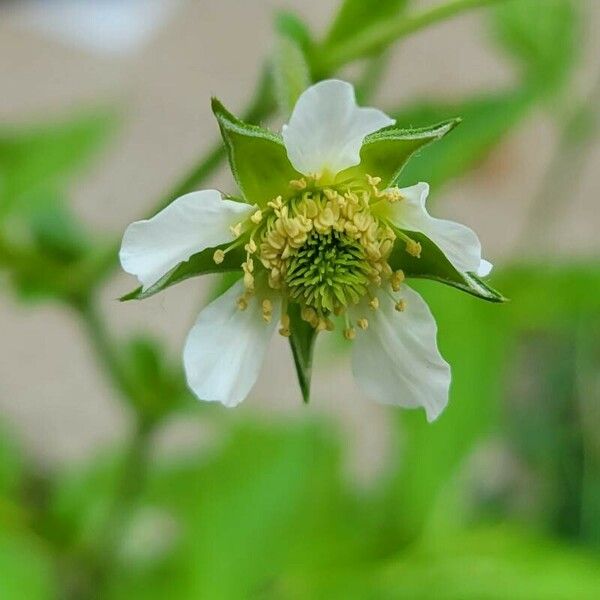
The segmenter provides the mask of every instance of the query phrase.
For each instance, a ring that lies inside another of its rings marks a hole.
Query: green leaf
[[[0,529],[0,597],[4,600],[50,600],[58,597],[55,576],[52,570],[51,558],[40,542],[32,535],[21,533],[14,533]]]
[[[312,370],[312,362],[317,333],[314,328],[300,317],[300,309],[299,305],[294,303],[288,307],[288,313],[290,320],[291,335],[289,339],[293,355],[297,375],[304,402],[308,403],[310,399],[310,389]]]
[[[313,45],[313,40],[308,25],[298,15],[286,10],[277,12],[275,20],[275,30],[281,35],[295,41],[297,45],[301,48],[304,53],[308,53]]]
[[[479,298],[492,302],[505,302],[506,298],[490,287],[474,273],[462,273],[455,268],[438,246],[422,233],[410,231],[403,232],[414,240],[421,244],[422,250],[419,258],[413,256],[406,252],[403,240],[397,240],[389,260],[389,263],[393,270],[402,269],[408,278],[421,278],[434,280],[459,289]]]
[[[293,38],[280,35],[272,59],[272,67],[275,90],[281,115],[285,116],[291,114],[298,98],[302,92],[310,86],[310,73],[308,64],[302,48]]]
[[[289,188],[289,181],[301,177],[290,164],[281,136],[260,127],[244,123],[228,112],[218,100],[213,98],[212,105],[213,111],[218,121],[222,136],[225,143],[232,172],[245,198],[249,203],[263,206]]]
[[[452,119],[433,126],[411,129],[405,129],[394,126],[385,128],[366,137],[360,152],[361,161],[359,165],[345,170],[339,177],[350,177],[365,174],[381,177],[384,185],[389,185],[395,182],[404,166],[412,155],[420,149],[429,144],[440,139],[460,123],[460,119]]]
[[[452,178],[458,177],[480,164],[504,138],[527,114],[533,103],[534,97],[527,92],[517,90],[467,100],[454,104],[422,102],[410,107],[391,113],[401,127],[416,127],[448,118],[454,115],[461,115],[462,120],[460,128],[456,135],[448,136],[431,146],[425,151],[412,158],[400,175],[399,181],[400,185],[411,185],[419,181],[428,181],[434,190]]]
[[[35,201],[43,201],[44,196],[36,192],[65,184],[75,171],[84,165],[104,140],[113,127],[115,119],[113,114],[105,111],[81,115],[63,122],[23,127],[3,127],[0,131],[0,215],[15,210],[22,212],[31,206],[33,193]]]
[[[541,599],[568,600],[575,598],[595,598],[600,588],[600,563],[596,555],[552,540],[507,527],[481,527],[475,531],[458,534],[449,538],[445,535],[432,547],[420,547],[403,555],[387,568],[374,597],[419,600],[504,600],[508,597],[517,600]]]
[[[216,248],[209,248],[192,256],[188,261],[181,263],[144,291],[141,286],[120,298],[121,301],[138,300],[142,300],[148,298],[165,289],[192,277],[215,273],[221,273],[241,270],[241,264],[245,259],[245,255],[242,248],[235,248],[227,252],[222,263],[218,264],[215,263],[213,257]],[[226,245],[219,247],[225,251]]]
[[[549,91],[553,91],[565,83],[577,59],[581,36],[579,28],[580,17],[577,3],[572,0],[521,0],[501,3],[492,14],[494,18],[492,25],[498,40],[504,49],[516,59],[523,72],[523,76],[528,85],[536,85]]]
[[[326,36],[325,44],[329,46],[341,41],[347,41],[348,37],[354,35],[378,22],[383,21],[396,16],[404,9],[409,0],[380,0],[375,4],[362,0],[344,0],[341,4],[340,8]]]

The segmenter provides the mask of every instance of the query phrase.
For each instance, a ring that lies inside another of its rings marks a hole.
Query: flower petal
[[[392,205],[393,214],[392,219],[395,225],[402,229],[422,232],[432,240],[443,252],[455,268],[462,272],[470,272],[479,273],[482,263],[480,242],[475,232],[466,226],[452,221],[434,218],[428,214],[425,205],[429,192],[429,185],[425,183],[418,183],[417,185],[399,190],[404,199]]]
[[[191,193],[178,198],[151,219],[135,222],[128,226],[124,234],[119,256],[123,270],[136,276],[146,289],[174,267],[199,251],[225,243],[233,239],[228,227],[247,218],[254,209],[246,204],[223,199],[217,190],[206,190]]]
[[[411,408],[424,407],[428,421],[433,421],[446,406],[451,378],[450,367],[438,351],[436,342],[437,326],[427,305],[418,293],[407,286],[402,286],[402,297],[407,302],[404,312],[398,312],[388,297],[382,294],[379,309],[369,314],[369,326],[366,331],[358,333],[354,343],[352,367],[355,378],[365,394],[380,402]]]
[[[228,407],[235,407],[247,396],[258,377],[268,344],[279,318],[278,311],[274,310],[271,323],[267,324],[263,321],[260,303],[255,296],[250,299],[246,310],[242,311],[237,308],[236,301],[244,292],[243,282],[240,281],[202,310],[195,324],[188,334],[184,350],[184,365],[188,385],[199,399],[219,402]]]
[[[482,259],[476,274],[481,277],[485,277],[490,274],[493,268],[493,264],[490,262],[484,259]]]
[[[306,175],[328,172],[333,175],[360,162],[360,150],[365,136],[396,122],[383,112],[373,108],[361,108],[357,106],[353,85],[339,80],[326,80],[309,87],[298,99],[288,124],[284,125],[282,133],[289,159],[295,169]]]

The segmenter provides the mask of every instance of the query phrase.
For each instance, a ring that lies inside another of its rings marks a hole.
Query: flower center
[[[340,315],[367,296],[372,309],[376,309],[378,302],[372,290],[388,282],[396,292],[403,276],[400,272],[394,274],[387,262],[397,236],[386,222],[373,213],[372,207],[380,201],[393,202],[402,200],[398,189],[378,190],[380,179],[366,176],[366,180],[352,180],[321,187],[317,178],[305,178],[290,182],[293,193],[284,201],[281,195],[269,202],[264,210],[257,210],[247,223],[235,225],[231,230],[239,240],[232,247],[245,240],[246,260],[243,264],[245,293],[238,301],[238,306],[244,310],[255,291],[256,278],[260,277],[270,289],[281,293],[283,306],[282,334],[289,335],[289,320],[285,312],[289,301],[300,304],[302,318],[318,329],[333,329],[330,314]],[[271,320],[272,301],[262,300],[263,316],[266,322]],[[365,328],[369,323],[365,317],[356,321],[360,327]],[[217,251],[215,261],[223,259],[224,251]],[[348,324],[346,332],[352,328]]]

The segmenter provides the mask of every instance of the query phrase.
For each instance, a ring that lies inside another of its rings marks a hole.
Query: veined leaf
[[[310,389],[312,370],[312,360],[317,334],[316,330],[308,323],[303,320],[300,316],[300,308],[298,304],[291,304],[288,309],[288,314],[290,318],[291,335],[289,339],[292,351],[298,379],[304,402],[308,403],[310,399]]]
[[[232,172],[245,198],[248,202],[262,206],[280,194],[289,187],[289,181],[301,177],[290,164],[281,136],[260,127],[244,123],[227,111],[217,99],[213,99],[212,107],[217,120],[225,143]]]
[[[394,126],[385,128],[366,137],[360,152],[361,161],[359,165],[350,168],[343,172],[339,177],[354,176],[365,174],[381,177],[384,186],[392,184],[398,177],[405,164],[414,153],[428,144],[442,138],[460,123],[460,119],[452,119],[433,126],[413,129],[405,129]]]
[[[419,278],[435,280],[491,302],[503,302],[507,300],[504,296],[490,287],[474,273],[462,273],[453,266],[439,247],[421,232],[405,231],[406,235],[421,244],[422,250],[419,258],[413,256],[406,252],[402,240],[397,240],[389,260],[390,265],[394,270],[402,269],[408,278]]]
[[[192,256],[189,260],[178,265],[154,284],[145,290],[141,286],[120,298],[121,301],[136,300],[140,300],[148,298],[165,289],[192,277],[214,273],[223,273],[237,270],[241,270],[241,265],[245,257],[243,250],[239,248],[233,249],[227,252],[222,263],[215,264],[213,257],[216,248],[208,248]],[[220,248],[225,250],[226,244]]]

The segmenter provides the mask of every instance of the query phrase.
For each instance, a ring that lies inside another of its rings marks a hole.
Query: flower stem
[[[410,34],[425,28],[431,25],[451,18],[469,10],[486,6],[510,0],[454,0],[445,4],[425,10],[412,16],[401,15],[396,18],[387,20],[369,28],[354,36],[349,35],[346,41],[322,52],[323,56],[319,64],[318,73],[324,73],[332,72],[352,61],[366,56],[383,48],[387,45],[403,38]]]

